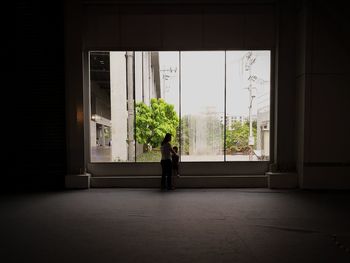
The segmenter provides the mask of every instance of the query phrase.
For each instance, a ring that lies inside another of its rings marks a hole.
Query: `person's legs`
[[[166,166],[167,182],[167,189],[170,190],[172,189],[172,164],[171,160],[167,160]]]
[[[162,171],[161,184],[161,189],[165,189],[166,185],[166,164],[165,160],[161,160]]]
[[[174,168],[172,166],[172,189],[175,189],[176,181],[175,183],[176,178],[175,180],[176,177],[176,173],[175,175],[176,172]]]

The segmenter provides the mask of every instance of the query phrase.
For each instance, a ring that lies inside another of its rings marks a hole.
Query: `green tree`
[[[237,152],[241,152],[246,153],[249,149],[249,122],[242,123],[238,121],[236,121],[231,125],[230,129],[227,129],[226,134],[226,143],[227,153],[231,154]],[[255,122],[254,120],[252,124],[253,130],[253,135],[255,139],[255,143],[256,142],[257,130],[256,132],[257,126],[256,120]]]
[[[177,113],[175,110],[173,105],[167,103],[162,99],[152,98],[150,106],[149,106],[142,102],[136,104],[136,141],[141,144],[144,144],[148,146],[148,148],[152,147],[156,147],[160,145],[166,133],[171,133],[173,136],[173,141],[176,141],[176,131],[179,124],[179,118]]]

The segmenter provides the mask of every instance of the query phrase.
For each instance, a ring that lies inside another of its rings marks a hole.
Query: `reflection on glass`
[[[226,54],[226,161],[248,161],[269,160],[269,139],[270,117],[270,51],[227,51]]]
[[[221,51],[213,52],[181,52],[181,133],[182,137],[181,146],[181,161],[224,161],[223,119],[224,113],[224,90],[225,80],[224,76],[225,58],[225,52]]]

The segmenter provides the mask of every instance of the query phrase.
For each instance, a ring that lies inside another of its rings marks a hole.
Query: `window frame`
[[[225,154],[224,161],[201,161],[181,162],[181,171],[182,175],[200,175],[204,176],[215,175],[261,175],[266,173],[269,169],[270,164],[274,163],[276,151],[275,147],[276,145],[276,130],[275,118],[276,114],[275,109],[275,50],[265,48],[253,50],[263,50],[270,51],[270,137],[269,146],[270,155],[268,161],[226,161],[226,139],[224,136]],[[95,48],[83,49],[82,59],[83,63],[83,97],[84,119],[84,153],[85,167],[95,176],[127,176],[131,175],[140,176],[151,176],[158,175],[161,169],[158,162],[136,162],[136,157],[134,162],[91,162],[90,126],[91,104],[90,65],[90,60],[89,51],[106,51],[105,49]],[[246,51],[243,49],[228,49],[219,49],[173,50],[163,50],[159,49],[156,51],[179,52],[179,58],[182,51],[225,51],[225,78],[226,76],[226,51]],[[126,49],[121,50],[111,49],[108,52],[125,52]],[[226,78],[225,81],[225,99],[224,103],[226,106]],[[181,96],[181,87],[178,88]],[[136,52],[145,50],[134,50]],[[180,77],[180,84],[181,82],[181,74]]]

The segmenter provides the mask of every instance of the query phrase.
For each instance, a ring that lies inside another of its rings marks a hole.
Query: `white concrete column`
[[[90,143],[91,147],[95,147],[97,146],[96,141],[96,122],[94,121],[90,121]]]
[[[143,78],[144,82],[143,91],[143,102],[148,105],[150,104],[150,99],[149,101],[150,96],[149,91],[149,71],[150,67],[149,58],[149,52],[144,52],[143,55]]]
[[[105,146],[105,131],[104,133],[105,126],[103,125],[101,125],[101,145],[104,146]]]
[[[127,161],[128,159],[127,129],[127,120],[128,116],[127,111],[127,104],[126,97],[127,99],[126,86],[126,61],[125,52],[110,52],[110,72],[111,102],[111,120],[112,156],[112,161]]]
[[[128,161],[134,161],[135,159],[135,150],[134,129],[134,57],[133,52],[129,51],[126,52],[127,74],[127,91],[128,119],[127,124],[128,122],[128,130],[127,134],[128,148]]]

